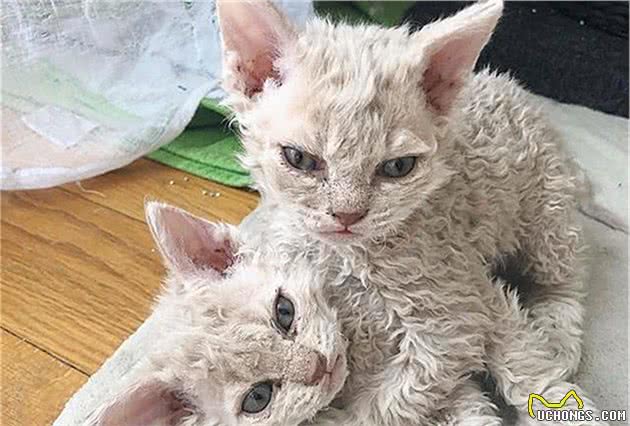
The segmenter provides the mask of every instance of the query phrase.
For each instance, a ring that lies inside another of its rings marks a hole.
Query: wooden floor
[[[1,387],[0,426],[31,426],[48,425],[54,420],[66,401],[111,354],[124,339],[138,327],[146,316],[158,288],[163,270],[144,221],[143,202],[147,197],[172,203],[204,217],[236,224],[256,206],[259,197],[255,194],[224,187],[142,158],[124,169],[82,182],[82,189],[76,183],[45,190],[1,193],[1,243]],[[211,197],[212,192],[219,192],[221,196]]]

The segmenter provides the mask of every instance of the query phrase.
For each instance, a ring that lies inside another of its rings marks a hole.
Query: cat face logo
[[[535,399],[541,402],[544,407],[551,409],[559,409],[563,408],[566,404],[570,397],[573,397],[577,403],[578,410],[582,410],[584,406],[583,400],[578,396],[575,390],[569,390],[563,398],[559,402],[555,403],[549,402],[542,396],[538,394],[532,393],[529,395],[528,404],[528,411],[531,418],[536,418],[533,408],[533,403]]]

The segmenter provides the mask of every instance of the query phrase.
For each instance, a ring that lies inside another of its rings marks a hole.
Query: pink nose
[[[353,213],[337,212],[333,213],[333,215],[342,226],[348,227],[358,222],[365,216],[366,212],[354,212]]]
[[[326,373],[327,359],[321,354],[317,353],[313,358],[314,358],[311,364],[311,374],[307,379],[305,384],[311,386],[315,385],[319,383]]]

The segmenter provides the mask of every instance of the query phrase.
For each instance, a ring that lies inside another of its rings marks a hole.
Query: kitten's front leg
[[[347,410],[332,407],[328,407],[318,412],[315,418],[302,424],[301,426],[344,426],[348,425],[351,426],[359,426],[363,424],[360,420],[353,416],[352,412]]]
[[[435,390],[437,384],[441,382],[438,378],[430,383],[424,379],[430,379],[432,375],[426,375],[408,363],[403,361],[398,365],[389,365],[385,371],[381,374],[364,377],[356,395],[352,395],[352,399],[344,409],[328,408],[318,413],[315,419],[308,423],[309,426],[405,426],[435,426],[435,412],[437,401],[443,401],[444,395]]]
[[[529,320],[533,328],[541,332],[540,341],[544,341],[545,348],[565,369],[564,379],[568,378],[577,371],[581,354],[584,309],[583,304],[584,295],[578,256],[581,248],[580,230],[575,221],[576,201],[572,194],[575,182],[570,178],[563,161],[552,151],[544,150],[539,161],[547,167],[540,178],[540,182],[522,202],[522,214],[520,230],[521,250],[526,269],[531,276],[534,285],[526,300]],[[557,141],[549,140],[547,144],[552,145]]]
[[[544,331],[534,326],[527,311],[521,308],[515,291],[506,291],[502,282],[498,280],[491,285],[496,293],[488,298],[488,306],[494,313],[496,320],[496,327],[490,338],[487,346],[488,368],[496,383],[499,391],[507,403],[515,407],[519,414],[519,425],[551,425],[594,426],[605,425],[607,423],[593,420],[581,420],[561,422],[539,421],[530,417],[528,413],[530,398],[530,394],[534,393],[542,396],[548,401],[556,403],[564,399],[569,391],[575,391],[582,401],[584,410],[589,410],[594,418],[599,416],[599,411],[583,390],[575,384],[564,380],[568,370],[563,357],[549,352],[546,346],[546,335]],[[567,406],[576,409],[575,402],[570,400]],[[536,401],[531,401],[537,405],[533,409],[545,409]]]
[[[437,412],[448,404],[452,409],[451,422],[444,424],[451,426],[467,424],[464,417],[476,413],[486,421],[480,421],[479,426],[492,426],[492,416],[486,401],[482,401],[480,390],[469,396],[464,390],[471,390],[470,386],[461,388],[454,396],[453,392],[466,382],[464,372],[479,367],[476,362],[471,363],[461,360],[461,354],[465,353],[466,357],[477,358],[466,351],[476,352],[467,342],[465,348],[458,344],[467,339],[463,337],[453,340],[447,339],[437,342],[441,336],[410,332],[421,327],[422,320],[415,318],[405,318],[405,325],[408,329],[398,341],[399,352],[387,360],[384,371],[363,378],[355,384],[352,399],[342,412],[336,412],[328,423],[320,423],[334,426],[344,425],[361,426],[369,425],[390,426],[435,426]],[[477,402],[477,406],[465,408],[473,399]]]
[[[437,419],[434,425],[437,426],[500,426],[504,423],[498,415],[496,406],[482,389],[478,380],[470,379],[458,387],[448,399],[449,406],[441,414],[442,419]]]
[[[497,407],[483,391],[478,380],[470,379],[456,388],[454,392],[446,399],[448,407],[425,422],[417,419],[415,423],[411,423],[407,419],[401,423],[396,420],[396,424],[414,424],[426,426],[502,426],[502,420],[497,414]],[[315,419],[302,426],[347,426],[383,425],[382,420],[378,420],[374,414],[369,419],[360,415],[360,410],[364,416],[370,411],[366,409],[361,411],[356,404],[346,410],[334,408],[328,408],[320,412]],[[392,388],[393,393],[397,392]],[[388,425],[393,423],[385,423]]]

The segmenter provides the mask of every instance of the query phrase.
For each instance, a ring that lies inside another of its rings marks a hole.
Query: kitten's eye
[[[286,161],[293,167],[300,170],[307,171],[313,171],[319,169],[319,163],[317,159],[312,155],[295,148],[291,147],[283,147],[282,149],[283,155]]]
[[[295,311],[293,303],[288,299],[280,294],[276,299],[274,308],[275,314],[275,322],[281,329],[287,333],[290,331],[294,318]]]
[[[244,398],[241,405],[241,410],[246,413],[251,414],[261,413],[270,403],[273,392],[273,384],[270,382],[265,382],[254,385]]]
[[[409,174],[413,169],[416,163],[417,157],[413,156],[406,157],[402,157],[386,161],[379,166],[377,173],[382,176],[394,178],[398,178],[403,177]]]

